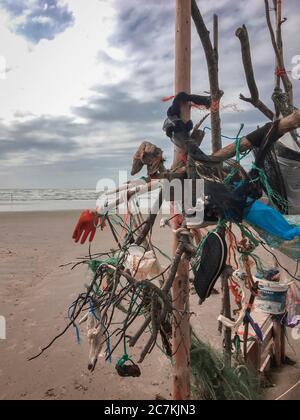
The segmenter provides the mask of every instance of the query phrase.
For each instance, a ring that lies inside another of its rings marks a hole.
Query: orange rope
[[[230,224],[230,225],[226,232],[227,234],[227,238],[229,246],[228,247],[228,255],[227,264],[232,266],[232,258],[234,259],[235,267],[233,268],[238,269],[238,263],[235,250],[236,248],[236,242],[235,236],[232,231],[232,224]]]
[[[282,69],[278,67],[277,69],[276,67],[275,74],[277,77],[281,77],[287,75],[287,71],[284,69]]]
[[[242,293],[240,292],[238,284],[234,281],[232,277],[231,277],[229,281],[229,288],[231,292],[235,299],[236,304],[239,306],[241,305],[242,301]]]
[[[174,94],[173,96],[167,96],[162,98],[161,101],[162,102],[167,102],[175,98]]]
[[[218,100],[212,100],[211,107],[211,112],[213,113],[217,113],[215,112],[219,111],[220,107],[220,101]]]
[[[182,227],[182,226],[184,219],[182,215],[178,213],[173,202],[171,202],[170,206],[171,212],[171,216],[174,216],[171,221],[171,226],[176,230]]]

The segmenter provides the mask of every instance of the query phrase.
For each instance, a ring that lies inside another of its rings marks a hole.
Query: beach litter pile
[[[88,367],[92,372],[104,350],[106,361],[112,361],[116,353],[121,354],[116,360],[116,370],[119,375],[137,377],[141,375],[140,365],[157,344],[170,359],[176,350],[172,346],[172,329],[180,329],[180,313],[174,324],[174,311],[171,290],[178,266],[184,254],[190,262],[194,275],[194,286],[202,304],[208,299],[216,282],[223,272],[227,276],[237,308],[235,321],[220,315],[219,321],[237,334],[239,328],[243,323],[252,326],[259,340],[263,340],[262,332],[250,315],[256,298],[258,308],[265,307],[267,312],[284,317],[286,306],[286,297],[288,286],[277,286],[279,280],[279,270],[266,270],[259,256],[254,251],[261,245],[273,255],[272,249],[261,239],[264,234],[279,241],[278,247],[289,255],[292,248],[295,260],[300,259],[300,227],[290,225],[277,208],[283,204],[283,199],[272,191],[263,169],[264,155],[281,135],[279,123],[269,124],[245,137],[254,144],[263,144],[263,152],[258,155],[251,171],[247,173],[240,164],[242,157],[237,149],[236,161],[229,161],[204,154],[193,137],[205,137],[197,130],[193,130],[192,121],[184,125],[178,114],[171,114],[185,102],[193,102],[210,106],[210,98],[182,93],[175,97],[164,126],[168,136],[178,145],[187,149],[189,171],[204,181],[204,198],[202,212],[195,206],[196,217],[191,218],[183,211],[173,208],[174,214],[160,223],[162,228],[170,227],[178,238],[178,248],[173,259],[163,253],[154,243],[152,229],[164,199],[164,180],[177,179],[182,180],[188,176],[187,168],[165,170],[162,150],[148,142],[141,145],[134,157],[132,173],[139,172],[145,164],[148,171],[148,180],[139,179],[121,187],[116,191],[106,191],[99,200],[96,212],[86,211],[82,213],[73,234],[73,239],[83,244],[88,240],[92,245],[96,232],[105,229],[110,229],[117,247],[104,254],[95,254],[90,251],[89,256],[75,265],[87,264],[92,276],[91,283],[86,285],[86,289],[70,307],[68,313],[70,322],[68,327],[74,327],[79,342],[81,338],[80,328],[86,321],[90,351]],[[150,214],[146,220],[139,206],[139,195],[157,190],[158,195]],[[281,287],[281,310],[276,312],[263,303],[266,299],[264,293],[272,289],[271,282],[274,290]],[[149,336],[138,361],[132,361],[129,350],[138,343],[143,335]],[[258,201],[264,192],[268,190],[271,206]],[[116,210],[122,205],[126,205],[126,214],[122,217]],[[162,268],[159,255],[170,261],[167,267]],[[135,333],[131,332],[137,319],[143,319]],[[291,311],[295,311],[298,303],[290,301]],[[253,275],[253,266],[259,274]],[[250,339],[246,333],[244,340]],[[238,146],[241,139],[235,140]],[[251,222],[251,230],[247,222]],[[209,232],[204,232],[210,226]],[[292,319],[299,319],[294,315]]]
[[[290,204],[278,162],[276,152],[277,145],[287,134],[292,133],[296,141],[296,130],[300,125],[300,112],[293,107],[288,92],[276,102],[279,115],[258,104],[271,121],[243,136],[244,124],[240,125],[234,138],[220,134],[220,138],[232,139],[232,143],[224,148],[216,148],[210,156],[201,149],[207,133],[211,130],[213,139],[216,133],[216,119],[219,115],[222,93],[211,81],[211,95],[193,95],[183,91],[163,101],[173,100],[162,128],[181,156],[176,165],[166,169],[163,150],[147,140],[142,143],[133,157],[131,173],[134,177],[146,166],[147,176],[133,180],[113,191],[105,191],[98,201],[96,210],[82,212],[72,237],[76,243],[90,243],[88,256],[73,264],[73,268],[86,264],[91,274],[91,280],[68,310],[69,323],[59,335],[33,359],[40,356],[70,329],[74,328],[79,343],[81,339],[82,325],[86,322],[90,351],[88,365],[89,371],[94,371],[101,358],[114,364],[117,374],[123,377],[141,377],[142,364],[156,346],[170,359],[176,358],[179,348],[173,346],[179,338],[187,335],[183,320],[194,316],[187,305],[178,311],[177,301],[187,302],[189,289],[174,295],[174,284],[181,275],[182,263],[189,267],[201,306],[210,297],[216,283],[221,276],[224,295],[218,329],[224,332],[225,357],[221,361],[208,346],[203,352],[203,344],[198,338],[193,338],[191,360],[194,383],[201,383],[201,398],[229,398],[226,380],[233,386],[231,398],[238,395],[243,399],[255,399],[259,393],[246,368],[249,342],[264,343],[264,333],[252,314],[256,309],[268,314],[283,326],[296,327],[299,322],[299,289],[298,266],[300,259],[300,222],[289,220]],[[161,228],[172,231],[176,239],[176,250],[173,257],[166,255],[156,243],[153,228],[164,201],[170,202],[171,215],[160,222]],[[116,246],[102,254],[92,252],[92,244],[96,233],[109,228]],[[184,117],[183,111],[192,107],[211,114],[212,126],[201,128],[208,115],[195,125]],[[192,15],[201,39],[205,38],[204,46],[209,49],[203,21],[196,2],[192,0]],[[146,218],[142,211],[139,198],[146,194],[153,196],[154,191],[157,195]],[[280,262],[277,252],[285,254],[298,264],[294,274]],[[247,57],[247,30],[243,26],[237,33],[242,45],[244,64]],[[204,381],[205,375],[223,362],[222,379],[214,385],[215,375]],[[261,248],[273,257],[274,266],[266,265],[259,253]],[[254,151],[254,161],[249,172],[243,166],[243,160]],[[131,349],[142,342],[139,360],[132,360]],[[180,186],[179,192],[169,187],[172,182]],[[201,360],[200,353],[205,355],[206,367]],[[232,311],[230,297],[237,308]],[[189,205],[185,203],[184,195],[190,198]],[[288,75],[281,73],[279,77],[285,80]],[[168,263],[162,266],[161,258]],[[191,349],[185,348],[187,356]],[[216,70],[213,61],[212,72]],[[289,281],[283,280],[287,274]]]

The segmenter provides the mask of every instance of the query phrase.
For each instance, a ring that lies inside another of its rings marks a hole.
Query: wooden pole
[[[222,311],[225,317],[231,319],[232,316],[231,311],[231,303],[230,298],[229,279],[230,275],[229,275],[231,267],[226,267],[221,277],[222,281],[223,305]],[[218,73],[219,67],[219,18],[215,13],[213,22],[214,46],[213,44],[217,71]],[[230,329],[225,327],[224,332],[224,339],[225,347],[224,345],[225,359],[230,366],[231,364],[232,333]],[[212,137],[212,150],[215,152],[219,151],[222,147],[222,137]],[[214,120],[213,124],[217,123]]]
[[[288,104],[292,107],[294,102],[293,95],[293,86],[291,82],[288,74],[285,69],[285,65],[283,51],[281,32],[277,35],[281,36],[279,40],[281,43],[281,52],[278,46],[276,36],[274,30],[270,12],[269,0],[264,0],[265,4],[265,9],[267,24],[269,30],[274,51],[276,56],[276,60],[278,61],[279,65],[279,69],[283,73],[280,75],[282,82],[285,91],[288,96]],[[281,2],[278,1],[276,4],[276,9],[280,10],[281,15]],[[281,26],[284,21],[281,21],[279,29],[281,31]]]
[[[218,15],[215,14],[214,17],[213,32],[214,30],[214,48],[215,54],[218,60],[219,54],[219,20]]]
[[[173,400],[186,400],[190,399],[190,335],[189,306],[189,263],[187,259],[183,257],[178,269],[176,277],[173,286],[174,313],[173,336],[174,367],[173,368]],[[184,91],[189,94],[191,90],[191,0],[176,0],[176,47],[175,70],[175,94]],[[180,161],[186,161],[187,158],[184,151],[175,147],[174,156],[174,166],[177,166]],[[185,120],[190,120],[190,108],[187,104],[181,111],[182,118]],[[174,240],[174,252],[178,245],[176,237]]]
[[[217,33],[218,29],[218,17],[214,16],[214,46],[210,38],[210,33],[206,26],[201,13],[198,7],[196,0],[192,0],[192,16],[204,50],[208,68],[208,73],[210,85],[210,90],[212,99],[211,112],[211,122],[213,146],[213,153],[217,152],[222,147],[221,138],[221,133],[220,104],[220,100],[224,93],[220,89],[219,84],[218,71],[219,73],[218,64],[218,54],[215,49],[218,45],[218,37]]]
[[[282,5],[281,0],[274,0],[274,6],[276,14],[276,41],[280,54],[283,60],[283,51],[282,36],[281,32],[282,14]],[[276,75],[276,70],[280,68],[280,63],[277,57],[276,56],[275,71],[275,88],[280,89],[281,87],[281,79],[279,75]],[[276,116],[279,117],[279,115]]]

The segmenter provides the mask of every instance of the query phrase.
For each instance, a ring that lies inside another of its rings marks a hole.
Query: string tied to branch
[[[125,335],[123,340],[124,346],[124,353],[122,357],[117,361],[116,367],[123,367],[125,363],[129,361],[130,360],[129,356],[127,352],[127,345],[126,338]]]
[[[218,112],[220,108],[220,100],[212,100],[210,110],[211,108],[211,112],[214,113]]]
[[[287,75],[287,73],[286,69],[278,67],[277,67],[275,71],[275,75],[278,77],[281,77]]]

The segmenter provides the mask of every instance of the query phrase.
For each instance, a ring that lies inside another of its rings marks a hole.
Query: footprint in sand
[[[50,389],[46,391],[45,396],[47,398],[56,398],[57,396],[56,391],[55,393],[55,389]]]

